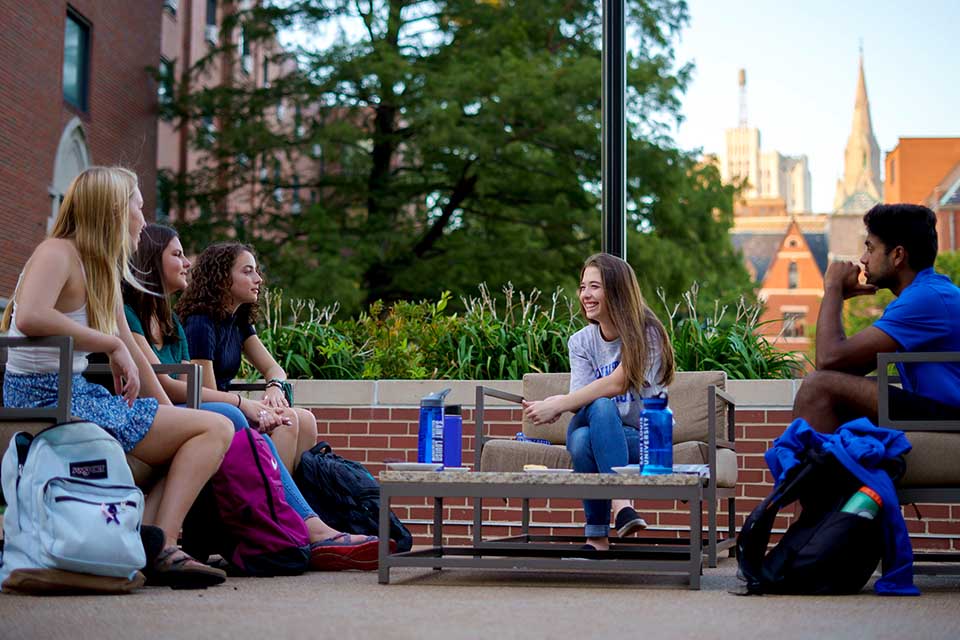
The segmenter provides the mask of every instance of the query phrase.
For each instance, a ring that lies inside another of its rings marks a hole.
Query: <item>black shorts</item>
[[[960,420],[960,407],[955,407],[891,385],[889,389],[889,405],[890,419],[895,420]]]

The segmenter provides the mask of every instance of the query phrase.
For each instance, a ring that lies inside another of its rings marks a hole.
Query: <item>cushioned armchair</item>
[[[906,457],[906,470],[898,485],[898,495],[901,504],[922,503],[945,503],[960,504],[960,420],[922,421],[918,420],[892,419],[889,414],[889,385],[891,378],[888,374],[889,365],[898,362],[960,362],[960,352],[923,353],[878,353],[878,381],[879,387],[878,426],[904,431],[913,447]],[[960,553],[915,553],[915,562],[960,562]],[[947,572],[942,565],[938,567],[916,567],[917,571],[923,573],[960,573],[960,567],[954,566]]]
[[[706,464],[710,474],[704,489],[708,528],[705,546],[709,566],[716,567],[718,551],[735,548],[735,497],[737,477],[737,461],[735,449],[735,402],[725,391],[726,374],[719,371],[702,372],[678,372],[668,390],[670,405],[675,417],[673,457],[675,464]],[[572,468],[571,459],[565,447],[566,431],[572,415],[568,413],[551,425],[535,425],[525,419],[521,427],[525,436],[549,441],[551,446],[487,436],[484,421],[484,401],[488,396],[520,404],[522,399],[537,400],[553,395],[567,393],[569,389],[569,373],[556,374],[526,374],[523,379],[523,397],[478,385],[476,393],[476,431],[477,463],[479,471],[522,471],[524,464],[541,464],[551,468]],[[728,522],[726,537],[721,538],[718,529],[718,503],[726,499]],[[528,505],[524,501],[524,523],[529,522]]]

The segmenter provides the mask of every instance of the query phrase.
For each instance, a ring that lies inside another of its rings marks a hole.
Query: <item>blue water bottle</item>
[[[460,467],[462,464],[462,411],[460,405],[449,405],[444,407],[443,452],[443,463],[445,467]]]
[[[447,389],[423,397],[420,403],[418,441],[418,463],[443,463],[444,417],[444,399],[451,389]]]
[[[666,393],[662,393],[659,397],[643,398],[644,407],[640,414],[641,453],[642,475],[668,474],[673,472],[672,441],[673,413],[667,405]],[[648,446],[644,457],[643,445],[644,440]]]

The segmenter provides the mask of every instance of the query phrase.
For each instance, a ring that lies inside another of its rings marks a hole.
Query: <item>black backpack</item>
[[[340,531],[366,535],[377,535],[379,526],[380,492],[379,484],[363,465],[334,454],[328,442],[320,442],[302,455],[294,477],[296,482],[308,504],[326,524]],[[397,550],[401,552],[409,551],[412,546],[412,535],[392,511],[391,514],[390,538],[396,542]]]
[[[840,511],[846,502],[863,484],[831,455],[818,452],[807,452],[803,461],[790,470],[787,477],[747,518],[737,538],[737,548],[740,577],[745,580],[747,594],[852,594],[862,590],[879,563],[883,549],[882,525],[879,517],[872,519]],[[774,520],[781,509],[797,500],[802,507],[802,513],[787,530],[777,545],[767,554],[767,547]]]

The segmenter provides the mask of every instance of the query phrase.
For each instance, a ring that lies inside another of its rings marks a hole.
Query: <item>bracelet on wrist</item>
[[[265,388],[275,387],[282,390],[283,386],[283,381],[276,379],[272,379],[266,383]]]
[[[242,398],[240,394],[238,394],[240,393],[236,394],[238,399],[237,403],[237,407],[240,408],[242,402]]]

